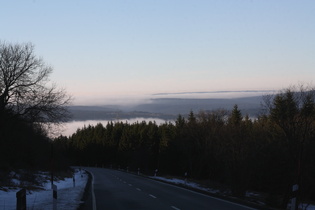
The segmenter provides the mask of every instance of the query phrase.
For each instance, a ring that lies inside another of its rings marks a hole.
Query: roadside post
[[[17,202],[16,205],[16,210],[26,210],[26,190],[24,189],[22,189],[16,193]]]
[[[53,210],[57,210],[57,187],[54,183],[53,186]]]
[[[184,176],[185,174],[185,185],[187,185],[187,174],[189,173],[185,172]]]
[[[291,210],[293,210],[297,209],[297,198],[298,186],[296,183],[294,186],[293,184],[292,190],[293,196],[291,200]]]
[[[75,174],[73,174],[73,187],[75,187],[75,180],[76,182],[75,178]]]
[[[158,169],[156,169],[155,172],[154,176],[156,176],[158,171]]]
[[[54,148],[52,143],[51,145],[51,189],[53,189],[54,179]]]

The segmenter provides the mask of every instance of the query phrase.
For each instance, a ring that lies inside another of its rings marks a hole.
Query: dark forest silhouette
[[[120,122],[111,122],[106,125],[87,126],[79,129],[70,137],[61,136],[52,141],[48,136],[49,131],[42,125],[57,124],[68,119],[69,115],[66,107],[71,99],[64,92],[53,85],[49,87],[49,76],[52,69],[34,55],[33,46],[29,44],[14,44],[0,43],[0,185],[5,184],[11,171],[19,169],[36,170],[66,170],[70,165],[93,166],[104,166],[116,168],[127,168],[136,171],[139,167],[142,173],[152,174],[158,168],[159,174],[181,176],[187,172],[190,178],[209,180],[229,187],[233,196],[244,197],[247,190],[253,190],[263,193],[267,204],[278,207],[285,208],[292,195],[291,190],[293,185],[299,185],[298,202],[315,201],[315,92],[313,88],[306,88],[302,85],[286,89],[275,95],[265,96],[263,102],[265,111],[258,118],[252,119],[247,115],[243,116],[237,104],[232,110],[220,109],[213,111],[202,111],[196,114],[192,110],[188,117],[178,116],[174,123],[166,123],[158,125],[154,122],[139,122],[131,124]]]
[[[67,120],[70,116],[66,107],[69,103],[71,99],[63,89],[59,89],[56,85],[52,84],[49,77],[53,69],[45,63],[41,58],[35,55],[34,47],[31,43],[19,44],[14,44],[0,41],[0,186],[7,184],[11,181],[9,175],[12,170],[49,170],[51,167],[51,157],[46,154],[51,154],[51,149],[52,141],[48,136],[49,131],[45,128]]]
[[[315,178],[315,126],[315,90],[304,89],[301,85],[300,89],[287,89],[276,95],[264,97],[265,113],[254,120],[242,115],[236,104],[231,112],[223,109],[210,112],[200,112],[196,114],[191,111],[187,119],[179,115],[174,124],[168,122],[158,126],[155,122],[139,122],[131,124],[120,122],[111,122],[106,125],[98,124],[94,126],[89,125],[80,129],[70,137],[61,136],[54,141],[54,145],[63,156],[69,158],[73,164],[87,166],[103,166],[117,168],[122,168],[136,171],[139,167],[143,173],[153,174],[154,169],[158,169],[160,174],[182,176],[186,171],[192,179],[205,179],[229,186],[234,196],[243,197],[248,189],[258,191],[267,194],[265,202],[271,205],[284,208],[290,199],[292,186],[298,183],[300,187],[300,196],[305,201],[314,200]]]

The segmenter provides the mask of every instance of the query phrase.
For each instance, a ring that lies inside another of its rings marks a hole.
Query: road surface
[[[93,175],[92,190],[93,210],[127,210],[134,209],[141,210],[139,209],[160,210],[192,210],[196,209],[201,210],[205,209],[210,210],[237,210],[254,209],[239,204],[212,197],[178,187],[131,174],[125,172],[100,168],[85,168]]]

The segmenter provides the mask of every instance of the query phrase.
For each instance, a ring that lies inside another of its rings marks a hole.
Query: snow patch
[[[216,189],[202,187],[198,184],[193,182],[189,182],[185,180],[174,178],[170,178],[170,179],[162,177],[154,176],[155,177],[151,177],[151,178],[160,180],[176,184],[184,185],[189,187],[205,191],[216,194],[219,193],[220,193],[220,191]]]
[[[201,187],[199,184],[191,182],[186,181],[186,180],[174,178],[168,178],[156,176],[151,176],[150,178],[167,182],[175,184],[183,185],[196,189],[208,192],[215,194],[219,194],[224,195],[220,190],[209,188]],[[299,209],[310,210],[315,210],[315,205],[306,204],[302,203],[301,205],[300,203]],[[251,197],[259,197],[260,195],[259,193],[247,191],[246,193],[246,197],[250,198]],[[290,206],[291,205],[288,205],[288,209],[291,209]],[[264,205],[265,204],[261,202],[260,204]]]
[[[85,187],[88,180],[88,174],[84,171],[75,170],[74,176],[75,180],[75,187],[73,184],[73,178],[66,178],[66,179],[54,182],[55,185],[57,185],[57,191],[58,195],[57,206],[58,210],[74,210],[78,208],[81,202]],[[26,199],[27,209],[41,210],[48,209],[52,209],[53,201],[53,192],[51,188],[51,183],[44,183],[43,190],[27,191]],[[22,188],[15,188],[13,189],[6,189],[7,191],[0,190],[0,210],[16,210],[16,193]]]

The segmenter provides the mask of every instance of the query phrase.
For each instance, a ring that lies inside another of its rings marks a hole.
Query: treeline
[[[67,120],[69,116],[68,110],[66,108],[71,99],[64,90],[60,89],[50,81],[49,77],[53,69],[45,63],[41,58],[35,55],[34,46],[30,43],[19,44],[4,42],[0,40],[0,186],[3,185],[3,180],[10,181],[9,176],[12,171],[21,169],[30,170],[47,170],[52,168],[51,159],[51,149],[52,141],[48,136],[48,130],[44,128]]]
[[[233,195],[243,197],[247,190],[255,190],[268,194],[266,202],[272,205],[285,208],[291,195],[292,185],[299,184],[300,188],[299,197],[305,200],[315,200],[315,188],[315,96],[315,91],[306,90],[302,88],[298,90],[288,89],[276,95],[265,97],[264,101],[265,113],[255,119],[250,119],[247,115],[243,116],[236,104],[232,111],[220,110],[209,112],[190,113],[187,119],[179,115],[175,122],[158,125],[154,122],[139,122],[131,124],[120,122],[111,122],[106,125],[98,124],[94,126],[90,125],[80,129],[70,137],[61,136],[55,140],[55,147],[77,165],[108,166],[126,168],[130,170],[153,171],[158,168],[159,173],[183,176],[186,171],[190,178],[211,180],[229,186]]]
[[[50,169],[50,154],[51,148],[51,140],[47,137],[46,133],[39,124],[31,123],[23,118],[6,111],[1,113],[0,124],[0,178],[4,179],[3,176],[7,176],[11,170],[19,169],[36,170],[40,169],[42,170],[46,170]]]
[[[71,165],[69,160],[58,151],[53,151],[53,142],[51,138],[49,138],[46,128],[42,124],[30,121],[9,111],[5,111],[0,114],[0,185],[3,184],[2,181],[9,181],[10,172],[22,169],[30,173],[38,170],[51,171],[57,171],[68,170]]]

